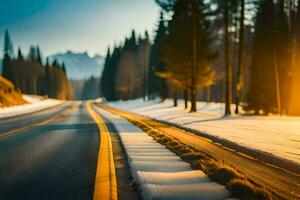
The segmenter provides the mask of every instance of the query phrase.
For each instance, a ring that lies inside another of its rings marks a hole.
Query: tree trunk
[[[225,43],[224,47],[225,47],[224,51],[225,55],[226,75],[226,94],[225,111],[225,115],[229,115],[231,114],[231,110],[232,94],[232,67],[230,62],[229,43],[229,35],[228,31],[229,23],[229,11],[228,0],[224,0],[225,7],[224,10],[224,35]]]
[[[177,89],[175,89],[173,95],[174,108],[175,107],[179,106],[178,105],[178,95],[177,97],[178,93],[177,95]]]
[[[191,87],[191,107],[190,112],[196,112],[197,111],[197,107],[196,102],[197,101],[196,96],[196,91],[194,87]]]
[[[291,27],[293,36],[291,37],[293,38],[292,43],[292,74],[291,95],[291,99],[288,108],[287,114],[300,116],[300,107],[299,94],[300,83],[299,79],[300,75],[300,69],[298,65],[299,62],[300,64],[300,57],[299,59],[300,52],[299,54],[300,50],[299,44],[300,44],[299,32],[299,28],[295,26],[297,26],[297,16],[299,16],[299,14],[298,14],[294,11],[292,16],[291,19]],[[292,1],[291,5],[293,5],[295,10],[296,10],[296,6],[294,1]],[[298,11],[300,7],[298,4]]]
[[[274,53],[274,64],[275,80],[276,94],[277,110],[278,114],[280,114],[281,116],[282,112],[281,95],[280,85],[279,74],[278,62],[277,55],[278,54]]]
[[[238,114],[239,112],[239,106],[241,97],[242,81],[242,69],[244,58],[244,18],[245,4],[245,0],[241,0],[241,8],[240,25],[239,44],[238,66],[237,73],[237,80],[235,90],[236,88],[236,94],[235,105],[236,103],[235,113]]]
[[[206,102],[212,102],[212,86],[210,86],[206,88]]]
[[[192,41],[193,51],[192,65],[191,80],[191,108],[190,112],[195,112],[197,111],[196,102],[196,88],[195,90],[196,85],[195,69],[197,62],[197,47],[196,28],[196,20],[194,16],[193,17],[193,37]]]
[[[185,108],[186,110],[188,107],[188,91],[186,90],[185,89],[184,94]]]

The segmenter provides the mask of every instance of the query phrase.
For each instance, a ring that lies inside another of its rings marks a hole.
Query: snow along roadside
[[[27,104],[3,108],[0,109],[0,119],[2,119],[20,116],[22,115],[29,114],[39,111],[47,109],[61,104],[64,102],[59,100],[53,99],[49,99],[41,100],[37,98],[32,98],[34,97],[24,95],[24,99],[30,103]]]
[[[218,103],[210,103],[198,102],[199,111],[196,113],[189,113],[189,109],[184,109],[184,101],[179,101],[178,107],[173,107],[172,101],[168,100],[161,102],[155,100],[147,102],[143,102],[143,100],[139,99],[135,100],[115,102],[107,103],[112,107],[128,111],[166,123],[196,133],[213,140],[218,140],[224,143],[230,142],[231,143],[254,152],[254,151],[282,162],[287,163],[287,165],[297,165],[299,168],[300,160],[299,140],[300,126],[300,117],[291,117],[285,116],[281,117],[277,116],[255,116],[235,115],[228,117],[223,117],[222,110],[222,104]]]
[[[196,200],[200,199],[207,200],[222,200],[230,198],[230,193],[223,186],[211,181],[201,170],[192,170],[189,164],[183,161],[176,155],[170,151],[164,146],[158,143],[151,137],[140,129],[126,120],[112,114],[97,107],[95,107],[100,114],[111,121],[117,129],[121,139],[121,141],[127,155],[131,174],[144,200],[161,199],[166,199],[170,200],[175,199]]]

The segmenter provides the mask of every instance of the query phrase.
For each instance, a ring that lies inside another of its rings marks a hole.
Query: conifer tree
[[[210,24],[207,14],[206,15],[208,7],[201,1],[193,0],[186,1],[182,0],[177,0],[174,7],[174,14],[171,21],[169,22],[168,31],[164,44],[161,50],[164,60],[167,65],[167,69],[168,77],[173,83],[177,82],[180,84],[173,84],[174,86],[179,85],[185,89],[189,90],[191,98],[191,112],[197,111],[196,103],[197,99],[197,90],[210,85],[213,83],[215,75],[211,67],[211,63],[215,57],[215,53],[211,49],[211,41],[212,43]]]
[[[98,97],[99,97],[99,91],[98,86],[97,88],[98,83],[97,79],[93,76],[92,76],[87,80],[85,82],[82,90],[81,97],[82,100],[95,99]]]
[[[221,15],[223,23],[223,28],[224,48],[224,62],[226,71],[225,80],[225,89],[226,87],[225,96],[225,115],[229,115],[231,114],[232,94],[232,81],[233,77],[232,61],[230,52],[231,52],[230,38],[229,29],[231,24],[230,23],[232,20],[233,13],[235,13],[237,4],[237,0],[215,0],[218,4],[218,9],[217,11],[222,14]]]
[[[140,38],[139,40],[138,49],[138,67],[140,72],[142,72],[141,74],[143,78],[142,79],[142,91],[143,89],[142,95],[144,100],[146,100],[147,96],[149,99],[149,70],[150,56],[151,46],[148,32],[146,30],[145,33],[144,38]]]
[[[254,110],[257,115],[261,109],[266,114],[270,112],[274,112],[276,105],[276,97],[274,61],[274,45],[276,42],[274,39],[274,5],[273,1],[269,0],[261,0],[257,16],[256,22],[254,39],[253,43],[252,62],[251,67],[249,92],[247,96],[247,109]]]
[[[135,54],[137,50],[137,42],[136,35],[134,30],[132,30],[131,38],[130,36],[128,43],[129,41],[129,45],[126,47],[123,48],[126,50],[130,50],[134,52]]]
[[[23,55],[19,46],[18,51],[18,55],[17,59],[21,61],[25,60],[24,59]]]
[[[36,49],[36,61],[40,64],[42,65],[43,63],[42,62],[42,58],[39,46],[37,46]]]
[[[238,58],[237,75],[236,80],[237,78],[235,89],[236,95],[235,102],[236,106],[235,113],[237,114],[239,113],[239,109],[241,98],[241,92],[243,85],[242,75],[242,70],[244,63],[244,39],[245,15],[245,6],[246,0],[241,0],[240,2],[240,6],[239,33],[239,47]]]
[[[7,79],[13,82],[14,84],[13,70],[12,72],[11,63],[10,65],[12,58],[13,60],[14,53],[12,41],[11,41],[8,30],[6,28],[5,32],[4,41],[4,46],[3,53],[4,51],[3,59],[2,76]]]
[[[168,92],[166,80],[158,76],[157,73],[163,72],[167,70],[166,69],[165,64],[161,58],[160,51],[161,46],[163,43],[166,33],[166,23],[164,17],[163,12],[161,12],[157,30],[156,31],[155,40],[154,38],[154,43],[151,48],[150,60],[149,77],[149,82],[152,83],[148,85],[149,96],[153,98],[153,97],[158,96],[163,100],[167,98],[168,96]]]
[[[291,43],[292,45],[291,34],[289,28],[289,20],[285,8],[285,0],[278,0],[276,4],[276,9],[274,15],[274,24],[275,22],[274,29],[274,53],[275,58],[274,62],[276,62],[274,67],[278,67],[278,77],[275,76],[276,82],[279,86],[276,86],[277,106],[277,112],[280,114],[284,114],[287,112],[290,96],[291,80],[290,71],[291,73],[292,48]],[[280,101],[280,105],[278,105],[278,101]]]
[[[37,60],[37,50],[35,46],[30,46],[29,52],[28,55],[28,60],[34,62],[38,61]]]
[[[227,115],[231,114],[232,93],[232,64],[230,59],[230,55],[229,50],[230,52],[229,45],[229,0],[224,0],[224,6],[223,10],[224,10],[223,14],[224,22],[224,52],[225,58],[226,78],[226,88],[225,107],[225,115]]]
[[[133,33],[130,39],[126,39],[125,42],[123,49],[121,50],[119,59],[118,59],[116,65],[117,63],[115,74],[115,94],[117,99],[121,99],[126,100],[135,98],[137,90],[136,89],[136,83],[139,83],[142,77],[141,73],[140,76],[136,76],[138,61],[138,55],[137,57],[138,50],[132,36],[134,36],[134,34]],[[143,83],[138,84],[141,86],[142,84]]]
[[[49,62],[49,58],[47,56],[46,60],[45,69],[44,77],[42,83],[43,84],[42,87],[43,95],[54,96],[52,95],[53,91],[51,81],[52,77],[51,79],[51,71]]]
[[[6,54],[11,58],[15,57],[14,56],[14,51],[13,44],[10,37],[8,30],[6,28],[5,32],[4,41],[4,54]]]
[[[110,48],[108,48],[107,53],[105,60],[104,67],[101,77],[100,86],[100,95],[101,93],[103,97],[107,97],[108,95],[109,86],[108,85],[109,76],[109,72],[111,57]]]
[[[104,97],[109,101],[117,100],[116,99],[116,93],[115,86],[116,74],[121,54],[121,48],[119,47],[115,47],[111,56],[107,56],[106,59],[104,70],[102,75],[101,86],[101,90]],[[110,55],[110,51],[109,50],[107,55]],[[129,41],[127,41],[128,45],[130,44]]]

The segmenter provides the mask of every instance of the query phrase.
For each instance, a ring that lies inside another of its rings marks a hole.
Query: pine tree
[[[8,31],[6,28],[5,32],[4,43],[4,54],[6,54],[12,59],[14,56],[14,50],[12,42],[10,38],[10,36]]]
[[[276,97],[274,61],[274,45],[276,42],[274,39],[274,5],[273,1],[267,0],[262,0],[259,5],[259,8],[257,16],[255,30],[255,34],[253,44],[252,62],[251,67],[249,92],[247,96],[247,109],[252,110],[257,114],[262,110],[266,114],[270,112],[274,112],[276,109]]]
[[[229,30],[233,25],[237,11],[238,5],[240,0],[214,0],[218,7],[217,11],[214,13],[216,13],[217,23],[222,23],[223,48],[225,71],[225,115],[230,115],[231,113],[231,106],[233,97],[233,93],[232,89],[233,85],[233,62],[231,53],[232,51],[232,44],[231,46],[232,40],[231,35]]]
[[[167,65],[168,78],[176,88],[185,90],[186,89],[190,92],[191,100],[191,112],[195,112],[197,109],[196,105],[197,97],[197,90],[210,85],[213,83],[215,75],[211,67],[211,63],[215,57],[215,53],[211,49],[211,43],[212,41],[210,29],[210,22],[206,13],[209,8],[202,1],[192,0],[187,1],[183,0],[179,0],[175,2],[174,10],[174,14],[171,21],[169,22],[168,33],[163,46],[161,50],[164,61]]]
[[[57,60],[55,58],[52,63],[52,67],[55,67],[60,68],[58,66],[59,64]]]
[[[275,38],[274,53],[276,57],[274,61],[275,62],[275,67],[278,67],[278,76],[276,81],[278,85],[276,91],[277,100],[280,101],[280,107],[277,102],[277,111],[280,114],[285,114],[288,108],[289,101],[290,97],[291,79],[290,73],[291,69],[292,52],[291,49],[292,40],[289,28],[289,20],[287,14],[285,10],[285,4],[284,0],[278,0],[276,4],[276,9],[274,15],[274,36]]]
[[[231,113],[232,93],[232,68],[229,50],[230,52],[229,45],[229,2],[228,0],[224,0],[224,6],[223,10],[224,10],[223,16],[224,20],[224,52],[225,58],[226,78],[226,88],[225,107],[225,115],[230,115]]]
[[[146,97],[149,97],[149,72],[150,54],[151,46],[149,38],[149,35],[147,31],[145,31],[145,35],[144,38],[140,38],[139,41],[138,60],[139,63],[138,64],[141,72],[142,72],[141,76],[143,77],[142,84],[143,88],[141,89],[143,90],[142,95],[144,100],[146,100]]]
[[[137,53],[137,49],[133,48],[132,49],[133,45],[130,41],[132,40],[128,39],[129,42],[125,42],[125,45],[122,51],[120,52],[120,56],[116,63],[115,80],[115,88],[116,92],[115,94],[117,99],[119,99],[126,100],[135,98],[136,94],[135,95],[137,85],[141,86],[142,84],[143,83],[138,84],[136,83],[140,82],[142,76],[137,76],[136,71],[137,73],[137,63],[138,58],[136,54]]]
[[[46,58],[45,71],[43,81],[42,83],[43,95],[53,96],[53,91],[51,81],[52,77],[51,79],[51,71],[49,62],[49,58],[48,57]]]
[[[121,47],[116,47],[112,55],[111,62],[110,74],[109,79],[109,86],[111,89],[109,95],[110,98],[108,99],[114,100],[118,100],[116,94],[116,75],[118,67],[119,62],[121,57],[122,49]]]
[[[85,82],[82,90],[81,97],[82,100],[95,99],[98,97],[99,97],[99,91],[98,87],[94,87],[97,85],[98,85],[98,80],[93,76],[91,77],[87,80]]]
[[[10,38],[8,30],[6,28],[5,32],[4,41],[4,47],[3,51],[4,51],[3,61],[2,74],[3,77],[13,82],[13,83],[15,82],[14,80],[12,68],[10,64],[12,59],[13,59],[14,54],[13,45]]]
[[[30,46],[29,52],[28,55],[28,60],[33,62],[37,61],[37,50],[35,46]]]
[[[235,103],[236,105],[235,113],[237,114],[239,113],[239,109],[241,97],[241,93],[243,82],[242,78],[243,76],[242,71],[244,63],[244,39],[245,15],[245,1],[247,0],[241,0],[240,4],[240,8],[239,31],[239,50],[238,55],[237,78],[235,89],[236,95]]]
[[[135,54],[137,50],[137,44],[136,35],[134,30],[132,30],[132,32],[131,36],[129,40],[129,44],[128,49],[133,51]],[[125,46],[124,48],[126,48]]]
[[[18,51],[18,55],[17,59],[21,61],[25,60],[24,59],[23,55],[19,46]]]
[[[110,48],[108,48],[107,53],[105,60],[104,67],[101,77],[100,86],[100,93],[103,97],[107,97],[108,95],[109,85],[108,87],[109,74],[109,70],[110,66],[111,58]]]
[[[155,35],[154,43],[151,48],[150,59],[150,66],[148,75],[149,77],[149,82],[148,89],[150,98],[154,98],[155,96],[159,96],[163,100],[167,98],[168,96],[168,90],[166,80],[158,76],[157,73],[166,71],[166,69],[165,64],[161,58],[160,51],[161,46],[163,42],[167,31],[166,24],[163,13],[161,12],[160,14],[160,18],[156,32],[156,37]]]
[[[39,46],[37,46],[36,49],[36,61],[40,64],[42,65],[43,63],[42,62],[42,58]]]
[[[115,47],[111,56],[109,56],[108,55],[110,55],[110,51],[108,51],[108,54],[106,58],[106,60],[104,70],[101,79],[101,90],[102,94],[108,101],[112,101],[117,100],[116,95],[116,89],[115,84],[116,76],[118,65],[120,59],[121,53],[121,48],[119,47]]]
[[[228,0],[221,1],[223,0],[221,0],[220,6],[220,10],[223,10],[223,14],[224,38],[224,51],[226,75],[225,84],[226,88],[225,105],[225,115],[230,115],[231,113],[232,93],[232,62],[230,56],[230,40],[229,36],[230,16],[230,3],[232,3],[232,1]]]

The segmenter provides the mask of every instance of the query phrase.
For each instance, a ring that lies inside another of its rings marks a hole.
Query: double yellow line
[[[113,155],[112,144],[108,129],[107,128],[103,119],[99,115],[92,107],[92,102],[88,102],[87,105],[88,112],[89,112],[93,119],[97,124],[99,128],[100,134],[100,144],[98,158],[97,168],[95,180],[94,192],[93,199],[96,200],[117,200],[117,185]]]

